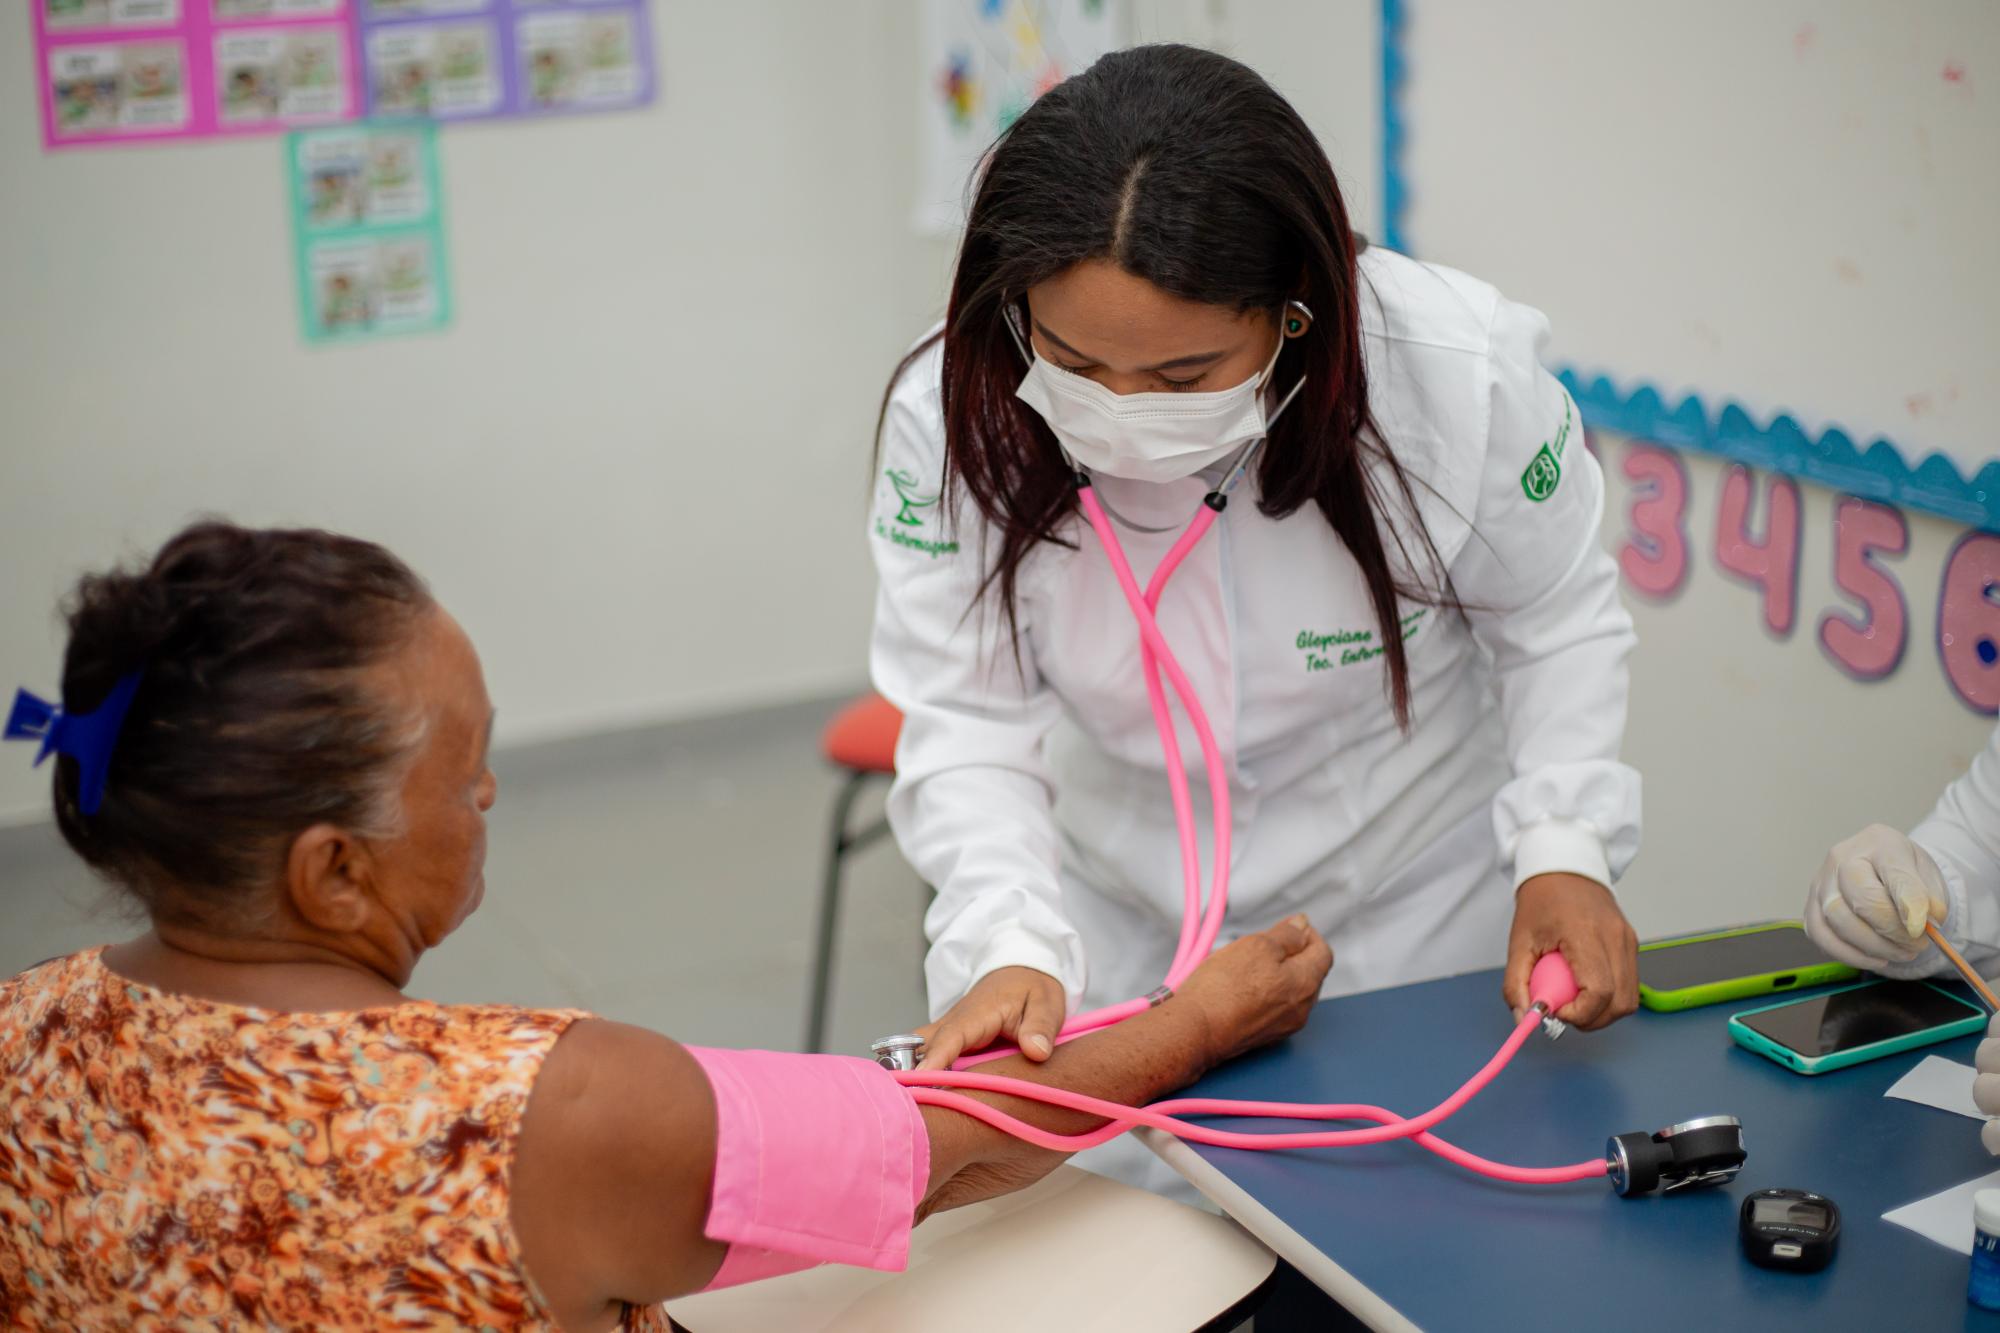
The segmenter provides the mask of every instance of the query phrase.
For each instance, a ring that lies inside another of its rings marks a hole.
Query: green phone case
[[[1987,1016],[1983,1011],[1938,987],[1931,987],[1967,1005],[1968,1013],[1965,1018],[1895,1038],[1820,1057],[1806,1056],[1774,1041],[1738,1021],[1748,1015],[1798,1002],[1791,999],[1761,1006],[1731,1016],[1726,1026],[1737,1044],[1800,1074],[1815,1075],[1986,1030]],[[1877,981],[1867,981],[1829,991],[1829,995],[1881,983]]]
[[[1657,990],[1640,983],[1640,1001],[1647,1009],[1664,1012],[1680,1011],[1733,1000],[1848,980],[1860,975],[1854,968],[1830,960],[1798,969],[1733,978],[1670,991]],[[1801,928],[1801,921],[1785,920],[1641,944],[1640,953],[1782,928]]]

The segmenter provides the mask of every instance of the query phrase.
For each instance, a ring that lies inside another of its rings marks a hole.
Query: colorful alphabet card
[[[626,108],[650,102],[654,88],[652,45],[644,0],[359,0],[369,113],[378,116],[424,116],[442,120],[503,115],[536,115]]]
[[[34,20],[45,146],[56,149],[79,145],[267,132],[307,124],[349,120],[360,114],[360,60],[351,0],[29,0]]]
[[[646,0],[30,0],[46,148],[264,132],[372,116],[453,119],[604,111],[644,105],[655,97],[655,67]]]

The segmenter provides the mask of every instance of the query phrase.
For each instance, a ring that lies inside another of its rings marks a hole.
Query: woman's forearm
[[[980,1071],[1074,1091],[1131,1106],[1154,1100],[1198,1079],[1213,1065],[1216,1044],[1199,1005],[1176,998],[1114,1026],[1061,1045],[1046,1062],[1036,1063],[1017,1055],[979,1065]],[[999,1130],[962,1113],[928,1106],[921,1108],[931,1140],[930,1194],[969,1166],[1001,1154],[1017,1160],[1024,1154],[1040,1153],[1051,1166],[1063,1155],[1028,1147]],[[1057,1133],[1083,1133],[1104,1124],[1101,1118],[1023,1098],[984,1093],[968,1093],[1022,1120]]]

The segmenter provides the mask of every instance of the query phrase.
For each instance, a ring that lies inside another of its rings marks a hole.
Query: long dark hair
[[[1063,531],[1075,507],[1073,476],[1048,425],[1014,396],[1024,367],[1004,321],[1029,288],[1087,260],[1104,259],[1182,299],[1281,316],[1287,300],[1301,300],[1316,318],[1307,335],[1287,340],[1275,372],[1280,385],[1304,376],[1304,389],[1273,428],[1258,463],[1260,509],[1276,519],[1315,503],[1358,563],[1374,609],[1396,721],[1407,729],[1411,697],[1397,599],[1457,605],[1414,501],[1410,477],[1383,442],[1370,414],[1360,326],[1356,253],[1368,243],[1352,232],[1330,162],[1296,111],[1253,70],[1220,54],[1181,45],[1150,45],[1110,54],[1040,97],[995,144],[980,176],[954,273],[945,327],[899,364],[890,386],[941,336],[942,407],[946,438],[943,511],[949,516],[961,486],[997,536],[997,558],[981,586],[981,596],[997,588],[1011,628],[1021,563],[1040,542],[1074,545]],[[1384,521],[1392,502],[1402,503],[1423,561],[1413,560],[1398,526]],[[1398,580],[1384,546],[1385,525],[1408,573]],[[1367,465],[1378,462],[1396,494],[1385,497]]]

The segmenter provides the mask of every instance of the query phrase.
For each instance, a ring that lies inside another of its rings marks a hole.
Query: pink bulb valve
[[[1559,1038],[1567,1029],[1565,1024],[1554,1016],[1555,1012],[1570,1003],[1580,992],[1571,969],[1559,950],[1541,956],[1532,970],[1529,983],[1531,1007],[1541,1011],[1545,1033],[1552,1039]]]

